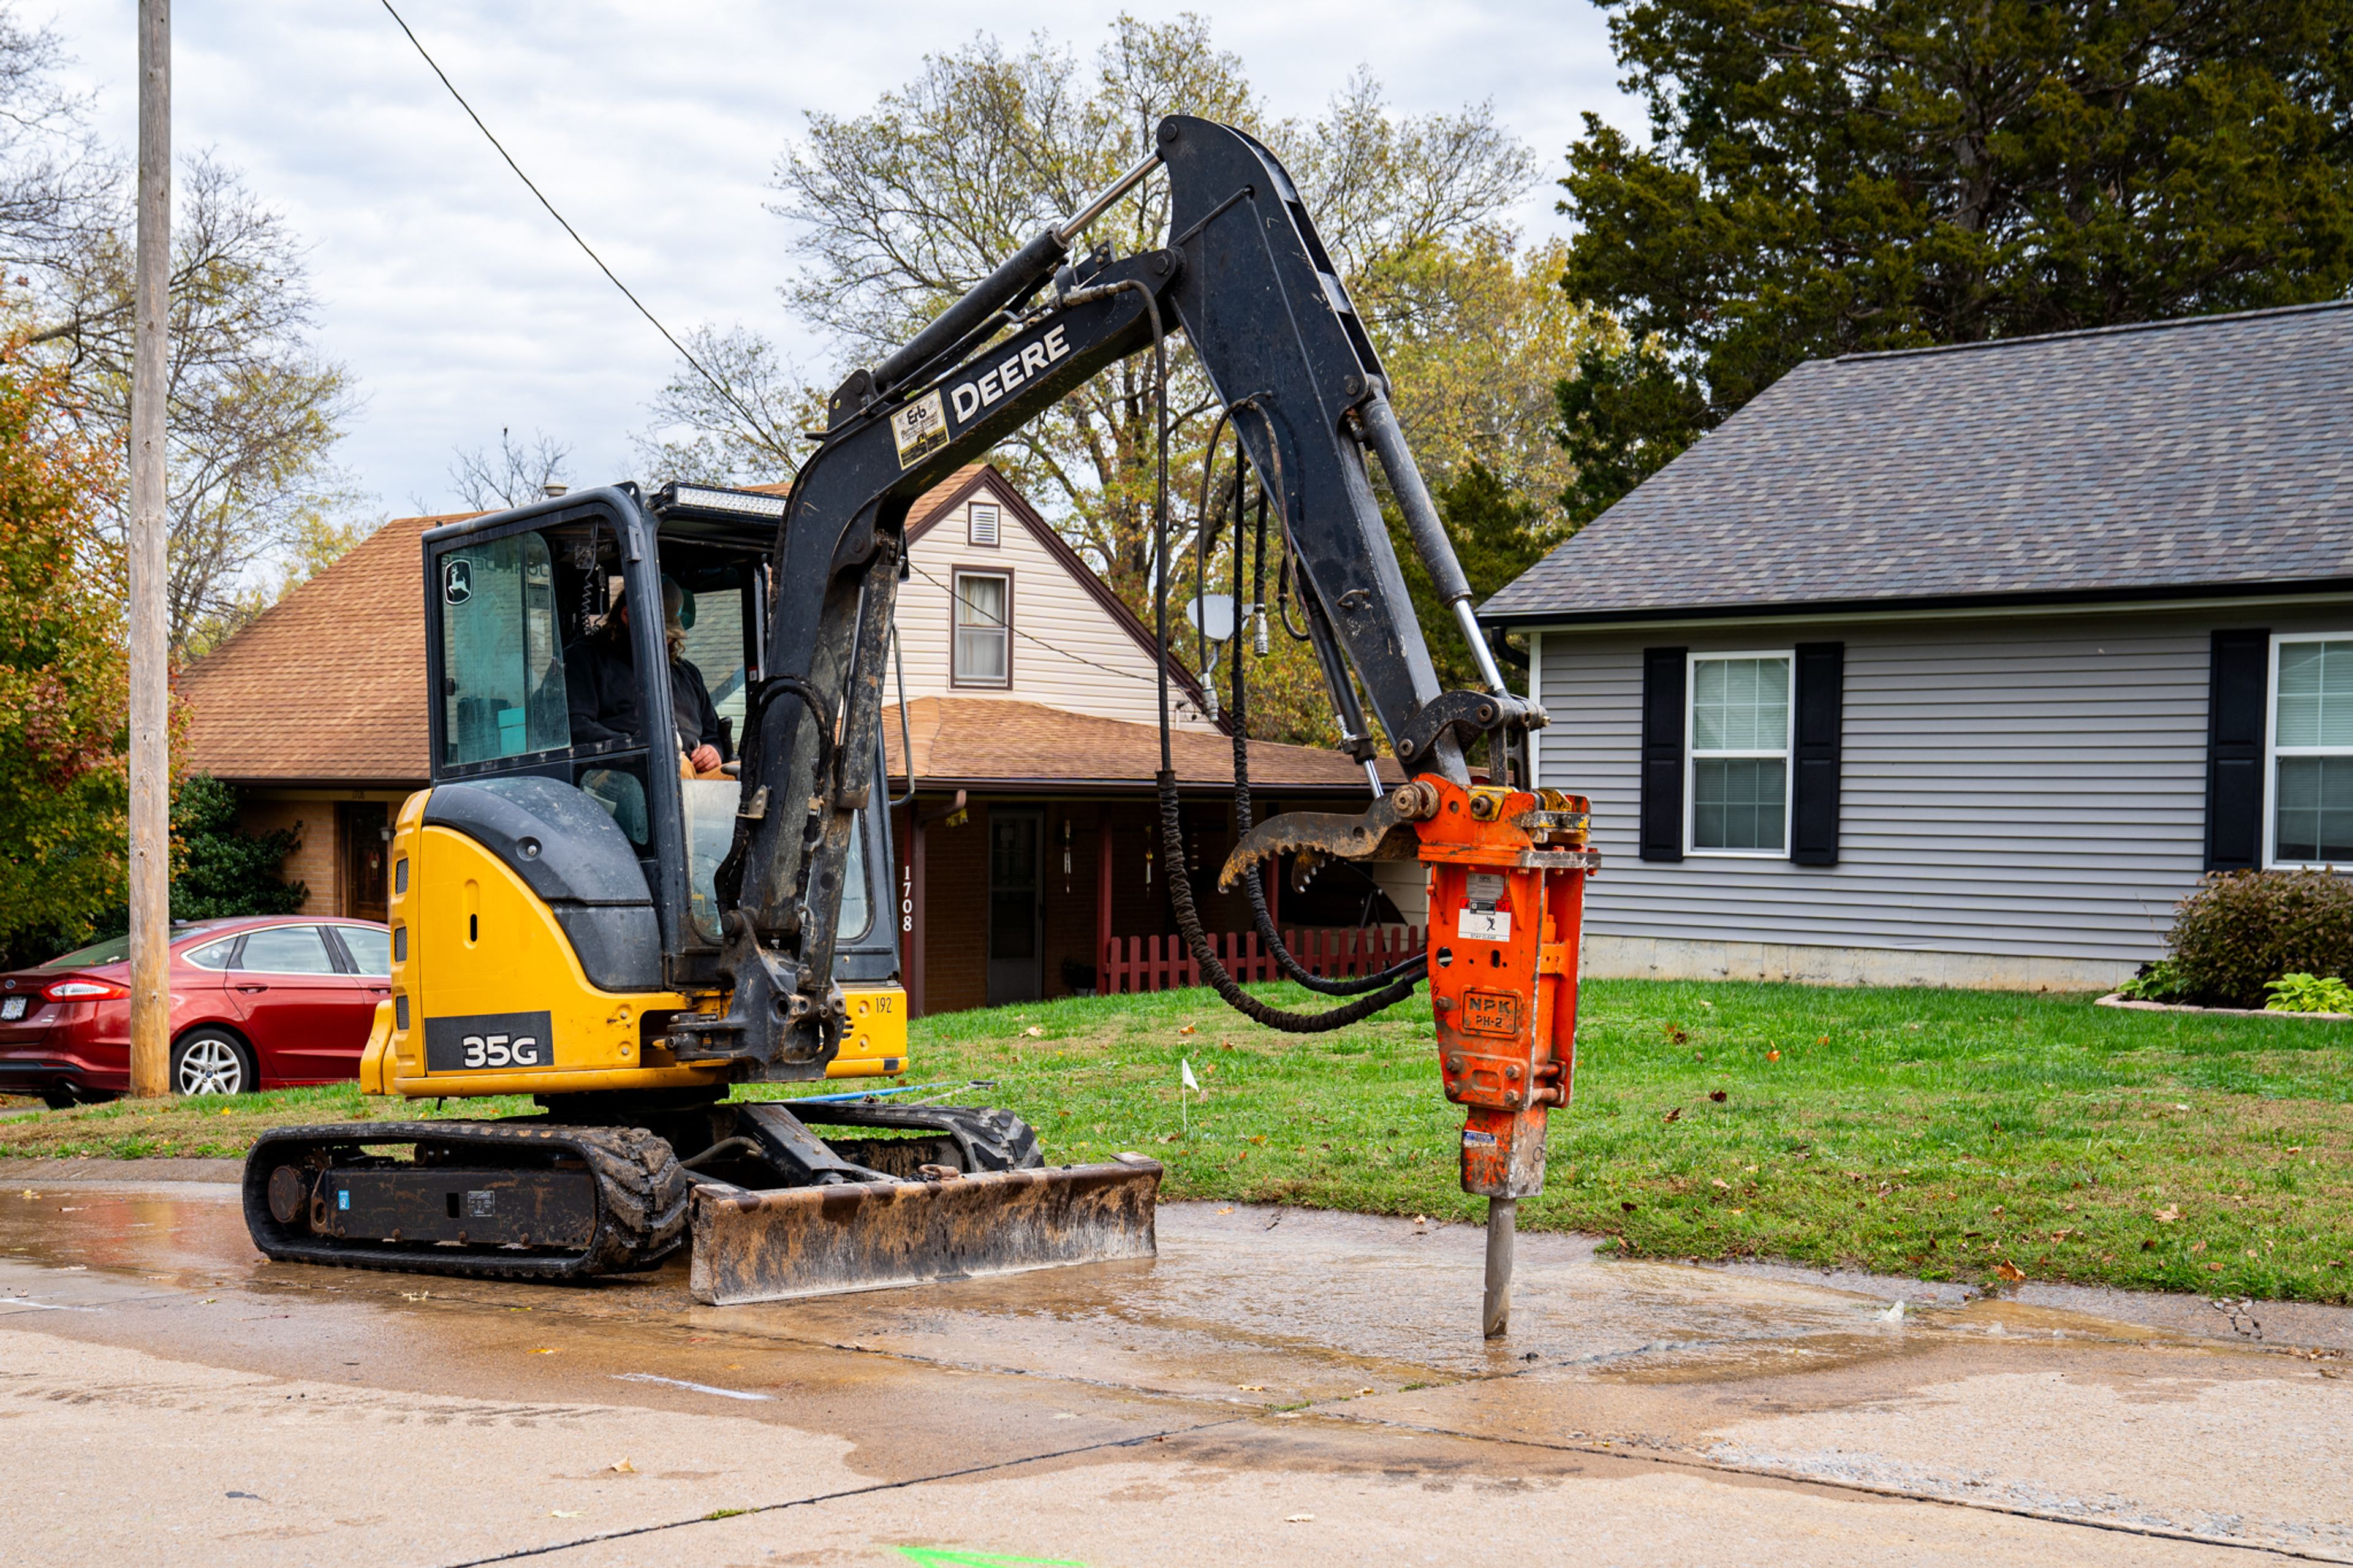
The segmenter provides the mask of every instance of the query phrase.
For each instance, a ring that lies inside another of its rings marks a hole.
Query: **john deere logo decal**
[[[446,603],[452,605],[463,605],[471,598],[470,562],[463,558],[452,558],[446,563],[444,568],[444,595]]]

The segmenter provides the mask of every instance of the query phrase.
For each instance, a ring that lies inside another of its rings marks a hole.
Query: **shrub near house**
[[[2270,988],[2284,976],[2300,975],[2318,981],[2353,979],[2353,884],[2328,870],[2230,872],[2211,876],[2180,905],[2171,934],[2172,955],[2165,967],[2134,993],[2153,999],[2246,1008],[2263,1008],[2274,994]]]

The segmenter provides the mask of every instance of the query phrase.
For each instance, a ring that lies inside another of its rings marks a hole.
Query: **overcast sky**
[[[675,362],[670,351],[533,203],[374,0],[246,0],[175,7],[174,138],[179,150],[214,149],[309,242],[322,351],[349,367],[365,401],[339,457],[360,487],[393,513],[448,506],[451,451],[543,430],[570,447],[575,484],[631,476],[630,439]],[[401,13],[522,165],[673,331],[742,321],[771,333],[803,364],[829,367],[827,344],[787,319],[775,289],[794,266],[787,224],[765,210],[772,164],[811,110],[854,114],[916,74],[923,56],[967,42],[978,14],[1008,43],[1040,29],[1089,56],[1121,5],[1004,0],[980,10],[924,0],[876,4],[616,4],[609,0],[406,0]],[[1603,15],[1581,0],[1291,0],[1198,5],[1279,113],[1313,115],[1358,63],[1371,66],[1399,112],[1429,112],[1488,99],[1555,177],[1584,110],[1631,125],[1637,117],[1617,91]],[[97,98],[100,130],[120,146],[133,142],[135,0],[48,0],[55,26]],[[1531,194],[1522,217],[1529,234],[1560,233],[1548,184]],[[42,18],[43,0],[19,1],[24,21]]]

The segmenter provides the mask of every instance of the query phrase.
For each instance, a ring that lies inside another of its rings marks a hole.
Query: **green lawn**
[[[1726,984],[1588,982],[1575,1101],[1553,1117],[1548,1191],[1521,1205],[1523,1227],[1604,1233],[1627,1252],[1682,1258],[1775,1257],[1998,1285],[2012,1276],[2328,1301],[2353,1297],[2353,1025],[2101,1010],[2081,997]],[[1140,1148],[1166,1163],[1168,1196],[1293,1204],[1472,1220],[1484,1208],[1458,1191],[1455,1151],[1461,1117],[1439,1094],[1425,998],[1329,1037],[1287,1037],[1246,1022],[1204,991],[1111,1000],[1079,1000],[934,1017],[914,1025],[911,1082],[993,1080],[984,1098],[1031,1118],[1057,1163]],[[120,1106],[16,1116],[0,1124],[0,1153],[231,1154],[269,1122],[387,1113],[346,1086],[160,1112]],[[1177,1062],[1189,1058],[1207,1092],[1180,1115]],[[1305,993],[1273,985],[1269,999],[1304,1007]]]

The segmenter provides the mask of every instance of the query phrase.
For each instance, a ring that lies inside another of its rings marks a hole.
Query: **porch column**
[[[1113,936],[1113,826],[1109,803],[1098,807],[1097,836],[1098,841],[1096,943],[1094,956],[1097,994],[1107,994],[1109,953]]]

